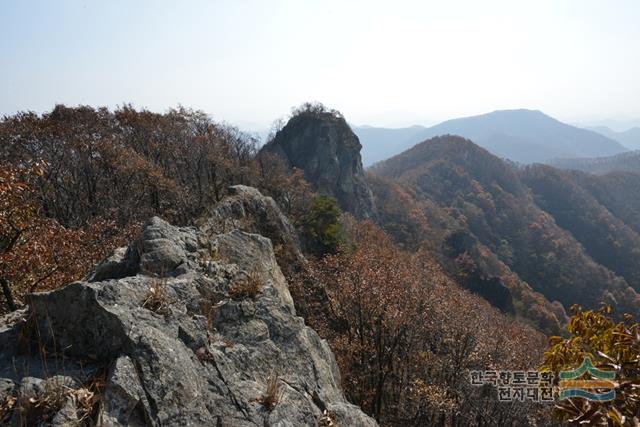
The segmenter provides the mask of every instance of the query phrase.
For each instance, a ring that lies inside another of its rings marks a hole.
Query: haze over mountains
[[[640,127],[634,127],[621,132],[615,131],[610,128],[606,126],[596,126],[588,128],[609,138],[615,140],[619,142],[629,149],[636,150],[640,149]]]
[[[582,158],[573,158],[555,159],[549,162],[550,165],[560,169],[574,170],[586,172],[596,175],[604,175],[615,172],[618,173],[624,173],[628,172],[635,173],[640,173],[640,151],[632,151],[608,157]]]
[[[629,150],[619,142],[599,133],[566,124],[536,110],[517,109],[496,111],[482,115],[449,120],[429,128],[417,126],[408,128],[392,129],[365,127],[354,127],[354,131],[359,137],[363,146],[363,162],[366,167],[386,159],[405,150],[422,141],[440,135],[452,134],[465,137],[497,156],[521,163],[543,163],[555,158],[578,158],[612,156]]]

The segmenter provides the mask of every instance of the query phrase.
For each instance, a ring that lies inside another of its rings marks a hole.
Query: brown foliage
[[[639,239],[607,206],[620,206],[620,203],[597,202],[603,191],[594,191],[582,183],[586,178],[545,167],[516,168],[463,138],[449,135],[432,138],[395,157],[376,165],[373,169],[377,182],[372,188],[384,207],[395,197],[387,194],[392,185],[402,187],[413,200],[405,206],[418,206],[429,220],[426,228],[421,229],[407,215],[398,217],[382,216],[384,228],[400,241],[441,242],[457,230],[463,230],[474,239],[472,243],[450,254],[433,247],[443,264],[452,272],[458,267],[453,260],[466,250],[483,276],[501,278],[510,291],[516,313],[528,318],[546,332],[557,333],[565,319],[561,312],[550,307],[549,302],[558,301],[566,307],[578,303],[590,308],[597,308],[603,302],[613,304],[621,311],[636,311],[640,305],[640,298],[633,288],[638,286],[638,252],[635,247]],[[399,225],[409,222],[416,234],[406,232]]]
[[[577,172],[561,171],[540,164],[521,169],[521,178],[531,189],[539,206],[543,207],[554,219],[558,225],[567,230],[584,246],[586,252],[597,262],[626,280],[636,291],[640,290],[640,238],[640,234],[609,210],[608,206],[597,199],[597,194],[581,184],[581,174]],[[613,190],[617,194],[617,198],[622,199],[631,206],[634,202],[633,193]],[[609,178],[591,178],[594,182],[605,181]]]
[[[133,227],[118,230],[112,222],[101,219],[94,219],[81,228],[74,229],[63,226],[55,219],[44,216],[42,207],[36,195],[35,183],[48,169],[48,165],[36,163],[31,166],[19,168],[5,163],[0,171],[0,279],[8,309],[12,310],[25,301],[26,295],[33,292],[51,289],[65,283],[80,279],[97,261],[103,257],[114,247],[121,244],[130,237]]]
[[[294,295],[312,296],[319,294],[316,289],[323,284],[328,301],[329,310],[310,310],[309,323],[328,339],[339,363],[348,397],[382,422],[389,425],[423,425],[446,419],[451,423],[474,424],[479,416],[495,420],[514,420],[509,408],[490,399],[480,400],[468,383],[468,369],[503,366],[512,369],[536,366],[541,355],[539,349],[545,338],[532,329],[500,313],[483,300],[461,289],[442,272],[428,252],[409,253],[397,248],[386,234],[370,222],[358,223],[348,219],[346,226],[351,245],[310,265],[293,283]]]
[[[127,105],[115,111],[86,107],[70,108],[58,105],[52,112],[38,116],[32,113],[23,113],[4,119],[0,125],[0,159],[15,164],[26,162],[47,162],[48,168],[37,180],[38,194],[46,214],[66,226],[81,226],[91,219],[100,216],[114,221],[122,227],[134,220],[143,221],[154,214],[158,214],[175,223],[186,223],[204,211],[206,207],[223,197],[229,185],[249,181],[252,173],[251,163],[255,152],[255,141],[235,129],[215,124],[203,113],[181,108],[161,114],[135,110]]]
[[[106,376],[105,370],[101,369],[84,384],[76,388],[61,377],[50,378],[45,383],[43,388],[37,392],[29,391],[6,396],[0,403],[0,422],[8,422],[12,417],[19,420],[20,425],[36,425],[52,421],[57,412],[67,404],[72,404],[78,419],[76,425],[96,425],[99,415],[101,400],[101,395],[104,391]]]
[[[257,170],[255,180],[263,191],[274,199],[285,214],[293,224],[298,225],[305,212],[307,211],[311,202],[316,195],[311,186],[304,178],[304,172],[294,167],[291,171],[280,157],[271,153],[260,153],[256,158]]]

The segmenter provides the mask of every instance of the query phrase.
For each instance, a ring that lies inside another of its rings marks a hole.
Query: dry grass
[[[213,355],[209,349],[205,346],[202,346],[195,351],[195,354],[199,361],[204,364],[204,362],[210,362],[215,360]]]
[[[8,424],[10,416],[13,410],[17,403],[17,398],[13,396],[8,396],[3,399],[5,400],[0,400],[0,425]]]
[[[254,299],[258,296],[264,285],[261,275],[258,272],[254,271],[247,274],[245,278],[241,279],[232,285],[229,290],[229,296],[233,299],[243,299],[247,298]]]
[[[278,381],[278,377],[274,372],[269,377],[267,381],[267,388],[264,394],[256,400],[270,413],[277,405],[281,399],[281,393],[279,387]]]
[[[66,403],[70,388],[62,382],[54,381],[47,381],[41,393],[35,394],[27,394],[17,396],[14,402],[15,406],[14,410],[18,411],[21,424],[26,425],[35,425],[42,422],[50,421],[55,415]]]
[[[214,323],[217,309],[217,305],[213,304],[211,300],[207,298],[203,298],[200,303],[202,314],[206,317],[207,321],[207,329],[211,332],[214,328]]]
[[[82,423],[91,419],[96,415],[99,408],[100,396],[87,388],[80,388],[70,392],[70,397],[73,401],[77,411],[79,422]]]
[[[101,369],[90,380],[85,387],[73,391],[72,397],[78,410],[78,417],[80,421],[98,420],[102,395],[103,395],[107,380],[107,369]],[[88,424],[93,425],[96,423],[89,423]]]
[[[15,396],[10,396],[0,402],[0,425],[5,425],[16,410],[21,424],[25,426],[47,424],[70,400],[75,409],[78,419],[78,425],[94,425],[98,415],[100,404],[100,399],[106,383],[106,370],[102,370],[84,386],[79,388],[74,388],[62,381],[50,380],[45,383],[42,392]]]
[[[335,416],[332,412],[325,409],[322,415],[319,420],[319,424],[318,422],[319,427],[338,427],[338,424],[336,420],[335,421]]]
[[[170,313],[170,304],[171,302],[167,288],[166,282],[162,280],[156,280],[151,284],[143,302],[142,307],[159,314],[165,315]]]

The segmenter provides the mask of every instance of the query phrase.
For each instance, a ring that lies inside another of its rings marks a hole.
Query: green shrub
[[[306,245],[310,251],[319,255],[336,252],[338,247],[344,240],[344,234],[341,222],[340,223],[341,212],[336,200],[330,196],[320,195],[314,199],[308,211],[304,216],[302,220],[302,236]]]

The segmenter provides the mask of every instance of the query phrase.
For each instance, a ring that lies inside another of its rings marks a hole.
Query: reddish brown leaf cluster
[[[36,163],[28,167],[18,168],[5,163],[0,171],[0,279],[6,304],[0,310],[13,309],[25,302],[26,295],[33,292],[51,289],[63,284],[82,278],[94,264],[114,247],[122,244],[130,237],[131,229],[117,229],[112,222],[101,219],[94,219],[81,228],[66,228],[54,219],[44,216],[42,207],[37,199],[34,181],[45,173],[48,166]]]

